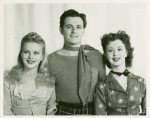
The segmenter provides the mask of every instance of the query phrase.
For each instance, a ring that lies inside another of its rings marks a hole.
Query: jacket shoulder
[[[11,72],[8,72],[7,75],[5,73],[4,78],[4,84],[8,85],[9,84],[14,84],[15,79],[14,81],[13,79],[13,76]]]
[[[12,79],[10,75],[8,75],[4,77],[4,79],[3,83],[5,87],[10,88],[10,86],[14,86],[15,84],[15,80]]]
[[[131,72],[129,76],[131,76],[131,78],[136,79],[138,83],[139,81],[141,84],[141,82],[145,84],[146,84],[146,80],[142,77],[138,75],[136,75],[132,73]]]
[[[4,82],[3,82],[5,87],[9,88],[10,83],[5,79],[4,78]]]
[[[21,70],[19,69],[15,66],[16,67],[14,67],[9,71],[4,72],[4,82],[8,82],[10,84],[14,84],[20,80],[21,79],[20,74],[21,74]]]

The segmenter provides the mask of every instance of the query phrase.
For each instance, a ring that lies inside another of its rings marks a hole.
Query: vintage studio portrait
[[[125,116],[127,115],[146,116],[147,106],[147,87],[146,87],[148,78],[146,78],[146,32],[147,26],[146,22],[147,14],[146,9],[148,4],[144,3],[59,3],[32,3],[4,4],[4,53],[3,84],[3,115],[6,116],[15,115],[24,116],[39,115],[44,116],[49,115],[53,116],[58,115],[79,115],[98,116],[117,115]]]

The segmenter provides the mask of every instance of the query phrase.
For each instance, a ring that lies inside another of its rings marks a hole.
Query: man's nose
[[[78,33],[77,32],[76,28],[72,28],[72,32],[74,33]]]

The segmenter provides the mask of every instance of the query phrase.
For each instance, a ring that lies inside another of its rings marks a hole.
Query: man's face
[[[64,37],[64,43],[69,46],[76,47],[80,47],[81,43],[82,37],[84,34],[83,20],[79,17],[67,17],[66,19],[65,17],[63,28],[60,28],[60,31],[61,33]]]

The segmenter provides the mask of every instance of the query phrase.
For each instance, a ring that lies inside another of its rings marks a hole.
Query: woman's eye
[[[122,51],[122,49],[118,49],[118,51]]]
[[[108,52],[112,52],[112,50],[108,50]]]
[[[39,54],[39,52],[34,52],[35,55]]]

